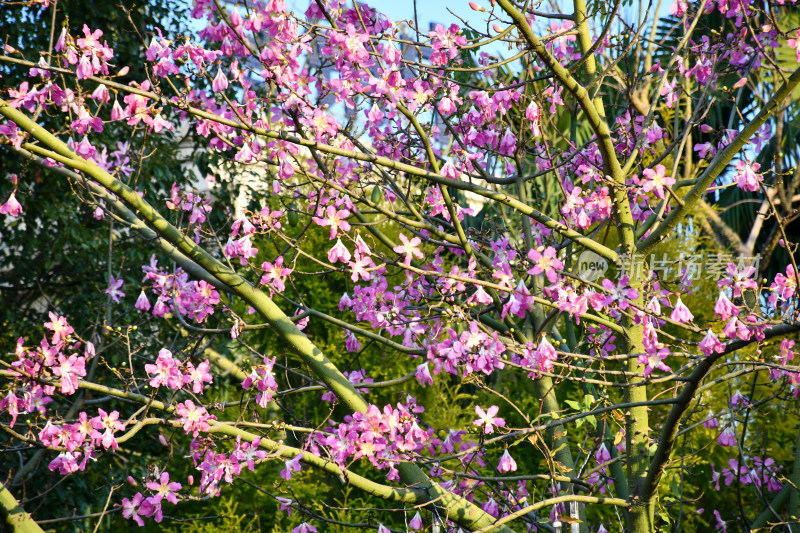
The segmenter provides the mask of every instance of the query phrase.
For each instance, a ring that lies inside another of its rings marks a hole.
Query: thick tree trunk
[[[0,482],[0,512],[2,520],[2,531],[14,532],[43,533],[43,530],[39,526],[22,507],[6,487]]]

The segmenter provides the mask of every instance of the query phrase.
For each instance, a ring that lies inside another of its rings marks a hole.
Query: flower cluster
[[[142,267],[145,274],[143,282],[153,282],[149,288],[157,298],[155,304],[151,304],[143,288],[135,304],[135,308],[141,311],[152,310],[154,316],[163,317],[170,313],[176,312],[202,323],[206,317],[214,313],[215,307],[220,301],[219,292],[210,284],[203,280],[198,281],[190,280],[188,274],[178,267],[173,273],[168,273],[158,265],[156,257],[152,256],[149,264]]]
[[[156,388],[165,386],[173,390],[179,390],[190,385],[192,390],[195,394],[202,394],[205,383],[211,383],[213,379],[209,371],[210,365],[207,359],[196,367],[190,360],[181,361],[173,357],[172,353],[166,349],[161,349],[154,364],[145,364],[145,370],[148,374],[150,386]]]
[[[326,434],[318,433],[314,436],[316,444],[327,448],[332,458],[343,468],[348,459],[366,458],[378,469],[388,469],[387,479],[400,480],[396,466],[400,462],[413,459],[414,455],[422,451],[433,434],[433,429],[424,430],[419,426],[416,414],[422,412],[423,408],[416,405],[416,401],[409,397],[405,404],[399,403],[394,407],[387,405],[382,410],[374,405],[370,405],[364,414],[359,412],[346,416],[343,423],[326,428]]]

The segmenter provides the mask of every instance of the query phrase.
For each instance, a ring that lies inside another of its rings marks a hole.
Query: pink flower
[[[421,385],[425,386],[427,382],[428,385],[433,385],[433,380],[429,370],[428,361],[417,366],[415,373],[416,377]]]
[[[417,511],[417,512],[413,518],[409,521],[409,527],[414,530],[418,530],[422,528],[422,520],[419,511]]]
[[[738,187],[747,191],[755,192],[759,190],[760,186],[761,178],[757,173],[760,168],[760,164],[756,163],[750,164],[745,161],[737,161],[737,185]]]
[[[495,405],[490,406],[485,412],[481,407],[476,405],[475,410],[476,414],[480,417],[472,423],[482,427],[485,434],[490,434],[494,433],[494,426],[501,427],[505,427],[505,420],[494,416],[499,412],[499,407]]]
[[[178,404],[176,408],[176,413],[180,416],[179,421],[183,426],[183,428],[187,435],[190,433],[196,438],[200,433],[208,431],[210,427],[208,420],[215,420],[216,416],[209,415],[204,407],[195,405],[191,400],[187,400]]]
[[[21,204],[16,200],[15,195],[13,191],[9,198],[4,204],[0,205],[0,214],[6,214],[15,217],[17,217],[23,212]]]
[[[671,370],[671,368],[663,362],[669,356],[669,350],[659,343],[653,350],[639,355],[638,360],[639,363],[645,365],[644,376],[649,377],[655,369],[667,372]]]
[[[501,473],[505,473],[512,472],[517,470],[517,465],[515,461],[506,449],[500,460],[497,468]]]
[[[264,364],[253,369],[253,370],[242,383],[242,389],[249,389],[254,383],[258,391],[256,399],[256,404],[265,409],[268,403],[272,398],[272,394],[277,390],[278,386],[273,371],[274,364],[276,359],[263,357]]]
[[[707,356],[713,353],[721,353],[724,351],[724,347],[721,343],[718,338],[710,328],[703,340],[699,343],[699,347],[703,354]]]
[[[548,372],[552,370],[553,366],[553,362],[557,360],[557,352],[550,342],[543,336],[540,341],[540,342],[535,351],[533,351],[532,356],[537,365],[537,369],[541,371]]]
[[[119,101],[115,99],[111,112],[110,116],[113,121],[117,121],[128,118],[128,115],[119,103]]]
[[[352,228],[345,219],[350,216],[350,212],[345,209],[339,210],[330,204],[325,211],[326,218],[320,218],[314,217],[312,221],[321,226],[330,226],[330,240],[336,238],[339,230],[348,231]]]
[[[660,95],[666,97],[665,105],[669,108],[672,108],[674,104],[678,101],[680,95],[680,91],[676,91],[677,80],[673,79],[665,83],[661,90]]]
[[[643,174],[647,179],[642,188],[644,192],[653,192],[655,196],[661,199],[665,198],[665,187],[672,186],[675,182],[674,178],[665,175],[665,169],[664,165],[658,164],[654,169],[644,169]]]
[[[304,455],[305,454],[301,453],[292,459],[285,461],[285,468],[281,470],[279,474],[281,478],[287,481],[291,479],[293,472],[297,472],[301,471],[301,466],[300,462]]]
[[[405,255],[404,262],[404,266],[409,266],[414,256],[422,260],[424,256],[418,247],[421,243],[420,237],[414,237],[409,241],[406,236],[401,233],[398,238],[401,240],[402,244],[395,247],[393,249],[396,253]]]
[[[796,34],[797,38],[788,39],[787,43],[790,48],[796,50],[796,58],[797,62],[800,62],[800,28]]]
[[[292,529],[292,533],[317,533],[317,528],[305,522],[296,527]]]
[[[336,243],[328,252],[328,260],[332,263],[339,261],[346,263],[350,261],[351,255],[349,251],[345,245],[341,241],[341,239],[337,239]]]
[[[528,270],[528,274],[535,275],[542,273],[546,274],[547,278],[551,283],[555,283],[559,277],[556,271],[563,270],[563,263],[556,256],[556,249],[549,245],[542,253],[534,249],[529,250],[527,256],[531,261],[535,262],[534,266]]]
[[[59,316],[52,312],[49,312],[50,322],[46,322],[44,326],[54,332],[51,341],[52,344],[57,344],[62,340],[66,339],[74,330],[67,322],[66,318],[62,316]]]
[[[161,473],[159,480],[147,483],[147,487],[155,492],[154,496],[151,497],[153,503],[160,502],[164,499],[171,503],[176,504],[178,501],[175,492],[180,490],[183,486],[177,482],[170,482],[170,475],[166,471]]]
[[[351,269],[351,279],[355,284],[360,278],[364,281],[367,281],[371,279],[371,273],[366,269],[374,265],[374,263],[369,255],[363,255],[356,249],[354,261],[349,262],[348,265]]]
[[[261,279],[261,284],[265,285],[269,285],[279,292],[283,292],[285,289],[285,282],[287,277],[292,273],[292,269],[286,268],[283,265],[283,257],[279,256],[274,263],[266,262],[262,263],[262,268],[265,272]]]
[[[142,289],[139,296],[136,301],[134,307],[138,310],[143,311],[147,311],[151,309],[151,305],[146,295],[144,290]]]
[[[113,434],[117,431],[122,431],[125,427],[123,423],[119,422],[119,411],[113,411],[109,413],[99,408],[99,416],[92,418],[90,422],[93,429],[91,437],[95,446],[98,441],[106,450],[110,449],[115,450],[119,447]]]
[[[78,389],[78,378],[86,376],[85,362],[85,358],[81,356],[72,355],[67,358],[63,355],[59,355],[59,362],[60,364],[53,369],[54,374],[61,377],[61,392],[65,394],[72,394]]]
[[[212,88],[214,92],[219,92],[223,91],[228,88],[228,80],[222,71],[220,66],[218,67],[218,71],[212,82]]]
[[[443,177],[454,180],[458,178],[459,174],[455,166],[449,161],[447,161],[440,170],[440,175]]]
[[[195,368],[190,362],[187,364],[189,372],[183,378],[186,384],[192,383],[193,392],[196,394],[202,394],[204,386],[204,383],[211,383],[213,378],[209,371],[210,367],[209,361],[205,360]]]
[[[673,320],[683,324],[692,321],[694,317],[690,311],[683,303],[679,296],[677,301],[670,316],[671,320]]]
[[[437,106],[439,113],[445,116],[449,116],[450,115],[457,110],[457,106],[449,97],[445,97],[440,100]]]
[[[151,376],[150,386],[155,387],[159,387],[165,385],[174,390],[179,390],[183,385],[184,381],[183,377],[174,360],[170,351],[166,349],[161,349],[158,356],[155,364],[145,364],[145,371]]]
[[[259,437],[254,438],[252,442],[247,442],[241,443],[241,436],[237,436],[237,441],[236,456],[239,461],[245,463],[250,471],[254,471],[255,461],[257,460],[261,460],[267,457],[267,452],[259,449],[261,438]]]
[[[739,310],[730,300],[725,293],[721,290],[717,301],[714,308],[715,312],[723,322],[733,316],[738,315]]]
[[[743,340],[749,340],[752,334],[745,324],[734,315],[722,330],[729,339],[739,338]]]
[[[530,128],[532,133],[535,138],[541,135],[540,126],[541,109],[535,102],[531,102],[526,109],[525,114],[526,118],[530,121]]]

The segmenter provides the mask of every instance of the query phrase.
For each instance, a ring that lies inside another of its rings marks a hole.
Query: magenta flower
[[[293,472],[297,472],[301,471],[301,466],[300,462],[304,455],[305,454],[301,453],[292,459],[285,461],[285,468],[281,470],[279,474],[281,478],[287,481],[291,479]]]
[[[498,406],[494,405],[490,406],[485,412],[481,407],[476,405],[475,410],[476,414],[478,414],[479,418],[473,422],[474,425],[481,426],[485,434],[490,434],[494,433],[494,426],[501,427],[505,427],[505,421],[503,418],[495,417],[499,410]]]
[[[119,298],[125,296],[125,293],[120,290],[121,286],[123,285],[124,281],[123,279],[115,279],[113,275],[109,278],[109,286],[104,292],[109,295],[114,303],[120,303]]]
[[[723,333],[730,339],[738,338],[744,340],[749,340],[752,335],[752,333],[742,321],[735,316],[733,316],[723,329]]]
[[[708,429],[716,429],[719,425],[719,420],[709,408],[706,420],[703,422],[703,426]]]
[[[502,473],[513,472],[517,470],[517,465],[515,461],[506,448],[503,454],[499,461],[497,469]]]
[[[605,443],[601,443],[601,444],[597,451],[595,455],[595,459],[598,464],[603,464],[611,460],[611,455],[606,446]]]
[[[415,373],[416,377],[421,385],[424,387],[426,384],[433,385],[433,379],[430,373],[429,368],[428,361],[417,366]]]
[[[749,402],[745,396],[738,390],[734,394],[730,401],[730,406],[733,407],[738,406],[740,403],[743,407],[749,405]]]
[[[317,533],[317,528],[310,524],[304,522],[293,529],[291,533]]]
[[[276,499],[280,504],[280,512],[287,512],[287,516],[291,516],[292,508],[291,503],[292,505],[292,500],[287,498],[281,497],[276,497]]]
[[[621,310],[623,310],[629,307],[628,300],[636,299],[639,295],[635,289],[627,288],[629,281],[628,276],[622,276],[616,285],[611,281],[605,278],[602,282],[602,285],[609,294],[605,295],[600,302],[603,306],[609,306],[616,302]]]
[[[734,262],[727,264],[726,273],[729,275],[717,282],[718,286],[722,288],[730,286],[734,297],[738,297],[742,295],[742,291],[748,289],[755,290],[759,287],[754,279],[756,274],[756,270],[754,266],[750,265],[739,270]]]
[[[737,437],[735,430],[729,426],[722,431],[718,437],[718,445],[726,447],[731,447],[736,445]]]
[[[130,519],[133,519],[140,527],[145,525],[139,514],[139,508],[144,498],[141,493],[134,494],[133,500],[129,500],[127,497],[122,500],[123,517]]]
[[[703,340],[699,343],[699,347],[703,354],[707,356],[713,353],[721,353],[724,351],[724,347],[717,337],[710,328]]]

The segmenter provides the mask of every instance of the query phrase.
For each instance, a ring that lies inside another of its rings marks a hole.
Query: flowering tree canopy
[[[195,35],[142,34],[142,65],[121,64],[110,36],[90,25],[55,27],[48,49],[19,49],[7,38],[0,61],[0,147],[19,167],[0,179],[0,215],[11,236],[0,247],[9,258],[29,233],[53,232],[53,255],[72,229],[36,210],[39,191],[63,182],[81,203],[80,224],[108,236],[104,283],[88,312],[42,294],[30,307],[42,317],[37,334],[20,338],[13,320],[3,324],[0,415],[9,461],[3,464],[2,517],[23,531],[71,518],[32,510],[57,484],[97,473],[106,483],[81,519],[129,520],[143,527],[166,523],[239,487],[268,495],[294,533],[341,527],[385,531],[630,531],[758,529],[791,522],[800,514],[800,461],[795,452],[800,374],[793,352],[799,328],[796,260],[800,179],[796,98],[800,74],[800,19],[791,0],[674,0],[670,6],[577,0],[553,4],[492,0],[464,4],[469,16],[422,30],[415,21],[395,22],[363,2],[316,0],[294,12],[281,0],[195,0],[190,14],[203,26]],[[200,176],[163,187],[145,163],[155,142],[178,145],[184,141],[204,149],[203,163],[185,169]],[[364,504],[320,505],[302,486],[323,483],[357,494]],[[32,0],[28,9],[59,12],[53,0]]]

